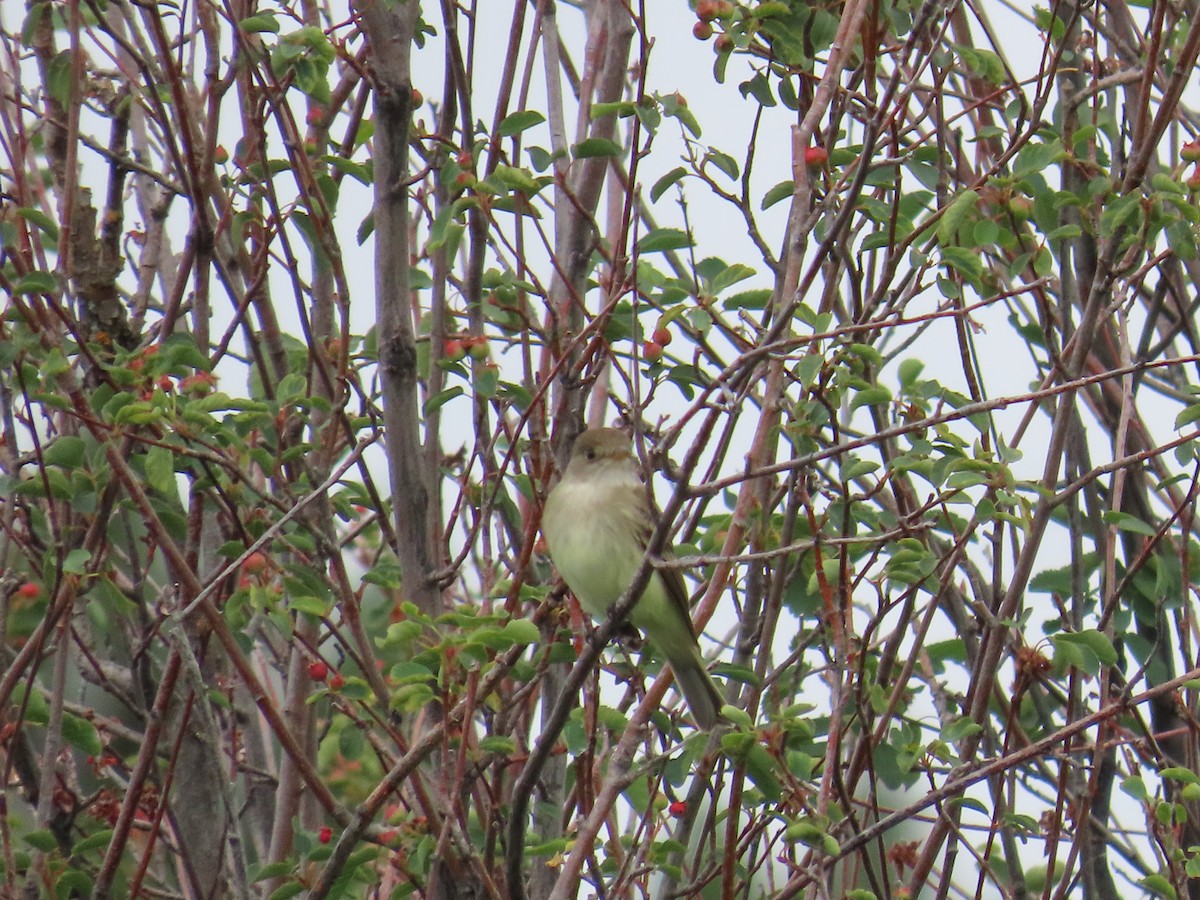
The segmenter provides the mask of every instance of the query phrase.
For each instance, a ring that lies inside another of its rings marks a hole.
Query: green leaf
[[[59,236],[59,230],[58,225],[55,221],[40,210],[33,208],[23,207],[15,210],[16,214],[27,221],[35,225],[55,241]]]
[[[1138,883],[1144,887],[1153,894],[1171,900],[1175,900],[1177,894],[1169,879],[1163,875],[1157,874],[1151,874],[1141,879]]]
[[[455,218],[456,209],[455,204],[444,208],[439,212],[430,227],[428,240],[426,246],[428,251],[432,252],[439,249],[443,246],[452,243],[453,239],[452,235],[456,230],[460,235],[463,227]]]
[[[1165,780],[1175,781],[1184,784],[1196,784],[1200,783],[1200,775],[1185,767],[1166,767],[1159,771],[1159,776]]]
[[[940,735],[941,739],[949,743],[953,743],[982,731],[982,726],[970,718],[963,716],[954,720],[941,729]]]
[[[81,857],[94,849],[106,848],[114,833],[112,829],[103,829],[101,831],[91,834],[75,843],[72,847],[72,855],[76,857]]]
[[[542,184],[522,169],[501,164],[497,166],[495,170],[489,177],[489,181],[495,180],[508,189],[518,191],[531,196],[541,190]]]
[[[1177,416],[1175,422],[1174,427],[1178,430],[1200,419],[1200,404],[1195,404],[1184,408]]]
[[[545,121],[545,116],[537,110],[522,110],[514,113],[506,117],[498,126],[496,132],[499,136],[506,137],[516,135]]]
[[[1120,789],[1129,796],[1138,801],[1143,802],[1147,800],[1149,796],[1142,778],[1138,776],[1129,776],[1121,782]]]
[[[1051,167],[1055,163],[1066,157],[1059,139],[1055,138],[1045,142],[1028,142],[1017,155],[1013,168],[1014,177],[1020,178],[1035,173],[1040,173]]]
[[[763,108],[770,108],[776,106],[777,102],[771,90],[770,84],[764,72],[760,72],[753,77],[740,85],[739,89],[743,97],[752,96]]]
[[[854,410],[867,405],[886,403],[891,400],[891,395],[889,390],[883,386],[876,385],[864,389],[857,392],[851,402],[850,409]]]
[[[325,617],[330,611],[330,603],[310,595],[298,595],[290,598],[288,604],[289,609],[306,614],[317,619]]]
[[[1078,641],[1075,634],[1061,633],[1050,636],[1055,649],[1054,659],[1056,664],[1064,668],[1076,668],[1094,677],[1099,671],[1099,660],[1085,642]]]
[[[68,552],[63,562],[62,567],[64,572],[70,574],[86,574],[88,561],[91,559],[91,553],[88,549],[77,548]]]
[[[792,196],[795,189],[794,181],[789,179],[778,183],[771,188],[764,194],[760,207],[764,211],[779,202]]]
[[[479,743],[479,747],[486,752],[493,753],[506,756],[515,753],[517,749],[517,744],[513,739],[506,736],[498,735],[490,735],[481,739]]]
[[[538,643],[541,636],[538,627],[531,621],[527,619],[513,619],[507,623],[502,630],[503,634],[515,645],[532,645]]]
[[[56,849],[58,845],[56,839],[52,833],[46,830],[40,830],[27,833],[24,837],[25,842],[39,851],[47,853]]]
[[[906,388],[913,386],[917,379],[924,370],[925,366],[924,361],[911,357],[901,361],[898,367],[898,376],[900,384]]]
[[[103,744],[95,727],[92,723],[69,712],[63,712],[62,733],[66,741],[89,755],[98,756],[103,752]]]
[[[1100,219],[1100,233],[1102,237],[1111,237],[1138,216],[1142,208],[1142,195],[1138,192],[1134,192],[1106,203]]]
[[[83,439],[74,435],[62,435],[54,440],[46,449],[43,455],[43,460],[46,465],[55,466],[70,470],[79,467],[84,462],[85,448],[85,443]]]
[[[64,107],[70,106],[71,100],[71,90],[73,82],[73,66],[70,50],[63,50],[52,58],[48,67],[47,82],[51,97],[59,104]]]
[[[239,21],[238,26],[241,31],[249,33],[278,33],[280,29],[279,22],[273,14],[260,14],[248,17]]]
[[[56,288],[56,282],[54,276],[48,272],[34,271],[27,274],[18,279],[13,286],[13,293],[18,295],[23,294],[50,293],[54,292]]]
[[[1115,510],[1108,510],[1101,517],[1106,524],[1112,525],[1121,530],[1127,531],[1149,537],[1155,536],[1156,532],[1154,528],[1130,514]]]
[[[944,245],[956,245],[958,232],[968,216],[974,212],[979,202],[979,194],[973,190],[965,190],[954,199],[944,213],[938,224],[938,243]]]
[[[983,266],[981,258],[975,250],[957,246],[942,246],[941,255],[944,262],[971,280],[977,280],[982,276]]]
[[[657,180],[651,188],[650,193],[651,202],[657,202],[665,191],[673,185],[679,182],[687,173],[683,167],[676,167]]]
[[[425,415],[429,415],[451,400],[463,394],[464,390],[462,386],[454,385],[437,393],[426,400],[423,406],[423,411]]]
[[[694,138],[698,138],[702,135],[702,130],[699,122],[691,110],[685,107],[680,107],[670,114],[675,117]]]
[[[613,141],[601,138],[588,138],[572,146],[572,155],[578,159],[602,157],[620,157],[623,152],[622,147]]]
[[[1087,629],[1067,636],[1088,647],[1104,665],[1115,665],[1119,660],[1118,654],[1111,640],[1099,630]]]
[[[373,182],[373,171],[371,165],[361,163],[336,155],[327,155],[322,159],[333,168],[353,178],[366,186],[370,186]]]
[[[637,109],[637,104],[629,100],[612,102],[602,102],[594,104],[590,109],[590,119],[595,120],[611,115],[616,115],[623,118],[634,115]]]
[[[705,157],[705,162],[711,163],[730,178],[736,180],[739,175],[740,169],[738,164],[734,158],[726,154],[719,151],[710,149]]]
[[[524,148],[535,171],[539,172],[544,172],[551,166],[557,156],[551,153],[543,148],[535,146]]]
[[[689,235],[682,230],[670,228],[662,228],[648,232],[638,241],[637,248],[639,253],[647,253],[681,249],[691,246],[692,241]]]
[[[147,480],[152,488],[165,494],[172,494],[175,490],[175,476],[174,455],[168,448],[160,446],[151,446],[146,454],[145,465]]]
[[[402,584],[402,571],[398,562],[394,557],[385,557],[363,575],[362,582],[375,585],[391,590],[395,590],[400,588]]]
[[[500,372],[498,366],[490,364],[480,366],[476,365],[474,371],[474,389],[477,396],[487,398],[495,397],[498,388]]]

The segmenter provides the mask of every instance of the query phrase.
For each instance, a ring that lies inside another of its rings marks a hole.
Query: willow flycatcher
[[[541,524],[552,559],[567,584],[588,613],[603,618],[629,586],[640,566],[655,524],[645,485],[640,480],[629,437],[617,429],[595,428],[584,431],[576,440],[566,472],[547,498]],[[699,728],[712,729],[721,719],[722,699],[707,672],[691,620],[686,589],[680,570],[656,568],[630,614],[630,620],[666,658]],[[670,557],[669,548],[663,548],[663,557]]]

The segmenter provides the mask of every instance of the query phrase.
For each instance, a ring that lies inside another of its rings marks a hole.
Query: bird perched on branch
[[[642,562],[656,521],[627,436],[615,428],[595,428],[584,431],[576,440],[566,472],[547,498],[542,524],[550,554],[565,582],[588,613],[603,618],[631,584]],[[679,569],[655,569],[628,618],[665,657],[700,729],[710,729],[721,720],[722,700],[705,667],[691,619],[685,582]],[[662,556],[671,556],[665,547]]]

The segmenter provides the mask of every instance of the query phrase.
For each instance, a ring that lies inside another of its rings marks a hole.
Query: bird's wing
[[[681,568],[657,568],[653,570],[658,574],[666,590],[672,604],[677,609],[694,639],[696,636],[690,610],[689,596]],[[643,499],[645,514],[638,517],[638,521],[645,524],[639,529],[638,539],[643,552],[648,547],[652,533],[652,527],[659,519],[658,511],[653,508],[648,499]],[[660,553],[662,559],[669,560],[675,557],[668,540]]]

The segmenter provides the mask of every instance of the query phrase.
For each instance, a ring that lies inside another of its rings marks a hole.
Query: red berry
[[[309,663],[307,667],[307,672],[310,678],[315,681],[324,681],[328,674],[328,664],[322,660],[314,660]]]
[[[488,359],[489,355],[489,340],[485,337],[471,339],[469,353],[473,359],[482,361]]]
[[[702,22],[710,22],[718,16],[719,6],[717,0],[698,0],[695,7],[695,12],[698,19]]]
[[[828,152],[825,148],[818,145],[814,145],[806,148],[805,153],[805,162],[807,166],[812,167],[824,166],[828,161],[829,156]]]
[[[705,41],[712,37],[713,29],[710,23],[706,21],[697,21],[692,28],[693,35],[697,40]]]
[[[663,356],[663,346],[655,341],[651,340],[645,342],[643,346],[643,357],[647,360],[653,362],[658,361]]]
[[[465,356],[467,351],[465,343],[462,340],[455,338],[444,341],[443,350],[445,358],[452,362],[456,362],[462,360]]]
[[[339,690],[345,686],[345,678],[339,673],[335,672],[329,680],[328,684],[330,689],[335,691]]]
[[[309,108],[306,114],[306,123],[311,126],[319,127],[323,124],[325,115],[324,110],[317,106]]]
[[[36,583],[31,581],[23,583],[17,590],[16,593],[20,598],[29,600],[36,599],[41,593],[41,587]]]
[[[1200,137],[1184,144],[1181,148],[1180,155],[1183,160],[1189,162],[1200,162]]]
[[[423,102],[423,93],[418,89],[413,86],[411,93],[411,102],[414,107],[420,106]]]
[[[249,574],[260,574],[267,568],[268,560],[265,554],[259,551],[255,551],[247,556],[243,562],[242,567],[243,571]]]
[[[1200,191],[1200,163],[1198,163],[1191,176],[1187,179],[1185,183],[1188,189],[1193,192]]]
[[[323,826],[318,833],[318,839],[321,844],[327,844],[331,841],[332,835],[332,829],[328,826]]]
[[[652,332],[652,341],[658,344],[662,347],[668,346],[671,342],[673,338],[672,332],[665,325],[661,325]]]
[[[218,145],[215,149],[214,154],[214,162],[222,165],[228,162],[229,158],[229,154],[226,148],[222,145]]]
[[[668,812],[673,816],[680,817],[686,814],[687,810],[687,804],[683,801],[677,800],[670,803],[668,807]]]
[[[719,53],[730,53],[734,48],[734,42],[732,37],[727,33],[723,33],[716,38],[714,45],[714,50]]]

